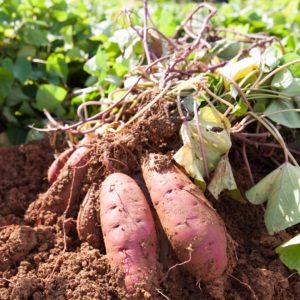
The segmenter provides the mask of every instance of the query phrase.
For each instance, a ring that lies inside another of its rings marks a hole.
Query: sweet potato
[[[48,181],[50,184],[51,185],[56,181],[58,176],[59,176],[60,171],[64,166],[69,158],[71,156],[75,149],[69,149],[67,150],[66,150],[58,156],[58,158],[53,162],[48,171]]]
[[[134,293],[137,287],[141,286],[147,290],[151,289],[151,280],[156,268],[156,252],[157,238],[154,223],[149,206],[141,190],[133,179],[124,174],[118,173],[114,173],[108,177],[102,184],[100,196],[100,218],[108,259],[112,267],[120,271],[124,274],[124,280],[127,292],[131,294]]]
[[[168,237],[174,251],[181,262],[189,261],[191,252],[191,261],[183,265],[187,271],[199,281],[207,282],[221,275],[227,267],[228,260],[227,253],[227,240],[225,228],[221,219],[200,190],[175,166],[170,163],[167,167],[161,167],[164,157],[160,155],[150,155],[150,157],[144,161],[142,168],[144,178],[152,200],[163,227]],[[157,169],[158,165],[162,168]]]
[[[77,230],[79,238],[82,242],[87,242],[95,248],[100,250],[100,253],[104,253],[105,251],[104,243],[99,223],[97,219],[97,194],[98,190],[96,184],[89,189],[89,190],[85,197],[83,202],[80,207],[79,213],[77,219]]]
[[[137,173],[132,175],[132,177],[138,185],[142,191],[149,205],[154,220],[157,233],[157,237],[159,249],[159,260],[161,264],[165,267],[167,267],[169,263],[168,258],[169,255],[172,255],[172,250],[165,232],[164,231],[159,218],[155,209],[152,202],[151,197],[144,181],[142,173]]]
[[[61,171],[57,179],[49,190],[46,194],[42,209],[54,212],[60,214],[64,212],[70,200],[70,206],[76,202],[81,188],[82,179],[86,175],[87,169],[88,154],[90,151],[90,149],[86,147],[80,147],[71,155],[64,167]]]

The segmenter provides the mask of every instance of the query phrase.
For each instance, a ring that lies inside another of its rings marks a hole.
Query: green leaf
[[[221,158],[215,171],[212,179],[208,186],[208,189],[212,194],[215,198],[217,201],[219,195],[223,190],[227,190],[227,191],[232,198],[238,201],[245,203],[245,201],[242,197],[238,189],[233,175],[231,166],[228,157],[228,153]]]
[[[68,74],[68,66],[66,62],[65,63],[65,58],[63,54],[61,53],[56,54],[52,53],[47,60],[46,70],[52,75],[55,75],[60,77],[63,79],[64,83],[66,83]]]
[[[7,133],[10,140],[13,144],[18,145],[16,144],[21,144],[25,143],[27,134],[27,131],[15,125],[8,123],[7,125],[8,129]]]
[[[31,129],[31,131],[30,129],[26,137],[26,143],[27,141],[36,140],[42,140],[45,136],[46,135],[42,132],[38,132],[34,130]]]
[[[116,72],[116,75],[122,78],[129,70],[129,62],[126,66],[124,63],[121,63],[115,62],[112,69]]]
[[[39,86],[36,97],[37,104],[37,108],[41,111],[45,108],[50,112],[53,113],[57,113],[61,114],[65,113],[64,109],[61,107],[61,103],[66,96],[68,92],[64,89],[60,87],[52,85],[46,84],[44,84]]]
[[[1,107],[4,101],[4,100],[9,93],[10,90],[13,83],[14,79],[13,73],[2,67],[0,67],[0,105]]]
[[[126,29],[124,29],[118,30],[114,32],[114,37],[116,42],[117,42],[122,53],[124,58],[129,59],[132,55],[133,52],[136,48],[139,42],[140,45],[140,37],[135,30],[130,27]],[[138,31],[140,28],[139,26],[135,26],[135,27]]]
[[[38,46],[48,45],[49,43],[42,31],[41,31],[38,29],[34,29],[28,28],[24,33],[24,40],[26,44]]]
[[[87,61],[84,65],[84,70],[88,73],[92,75],[94,75],[98,77],[103,81],[106,76],[106,72],[110,69],[109,68],[106,62],[105,51],[103,50],[101,50],[101,45],[98,49],[97,54]]]
[[[29,102],[25,101],[24,101],[18,110],[20,112],[23,114],[27,115],[31,117],[35,117],[36,113],[35,112],[30,105]]]
[[[295,99],[299,99],[300,101],[300,78],[294,78],[291,84],[286,88],[280,91],[283,93],[285,93],[291,96],[296,96]]]
[[[20,57],[33,57],[33,59],[36,55],[36,47],[29,45],[24,45],[23,48],[22,46],[18,52],[17,56]]]
[[[290,72],[288,68],[285,68],[281,70],[274,75],[271,85],[271,88],[277,90],[275,89],[281,90],[286,88],[291,84],[293,80],[293,76],[291,72]]]
[[[87,79],[84,84],[86,87],[89,87],[95,84],[96,82],[97,84],[98,78],[96,76],[92,75],[90,75]]]
[[[256,103],[253,108],[255,113],[261,113],[265,111],[265,105],[262,103]]]
[[[112,36],[112,34],[113,22],[109,20],[106,20],[99,23],[92,23],[90,26],[91,31],[93,36],[89,38],[92,40],[97,40],[97,37],[103,36],[108,37]]]
[[[94,56],[88,60],[84,65],[83,67],[84,71],[85,71],[89,74],[94,75],[96,75],[96,72],[98,68],[96,62],[96,56]]]
[[[266,59],[275,57],[276,58],[281,58],[283,56],[282,53],[281,49],[275,46],[271,46],[267,47],[264,53],[264,55]]]
[[[183,99],[183,103],[185,108],[189,110],[190,112],[194,112],[194,93],[191,93],[191,94]],[[199,108],[199,103],[198,106],[197,108]]]
[[[17,125],[18,123],[18,121],[14,114],[12,109],[10,107],[6,107],[6,105],[3,109],[2,113],[5,118],[7,121],[7,122]]]
[[[3,59],[2,64],[3,67],[13,73],[14,65],[12,59],[8,57],[7,57]]]
[[[245,103],[243,99],[240,99],[237,105],[236,104],[234,108],[231,113],[232,114],[234,114],[236,116],[242,116],[248,111],[248,107],[246,103]]]
[[[67,51],[73,48],[74,44],[73,43],[73,30],[71,25],[70,25],[62,28],[61,31],[64,35],[64,50]]]
[[[106,54],[104,50],[101,50],[101,47],[99,47],[96,55],[96,60],[95,60],[97,65],[100,69],[102,72],[106,72],[110,69],[109,68],[106,62],[106,58],[105,56]]]
[[[230,95],[236,100],[239,93],[235,86],[232,84],[230,86]]]
[[[280,64],[280,60],[278,58],[274,57],[268,57],[270,58],[266,58],[265,63],[264,72],[267,73],[271,72],[272,71]]]
[[[263,203],[268,200],[265,216],[265,220],[266,226],[270,235],[273,235],[274,233],[287,228],[300,222],[300,170],[288,163],[280,166],[248,191],[246,192],[246,196],[251,203],[258,205]]]
[[[294,53],[290,53],[282,56],[282,58],[280,58],[280,62],[282,65],[287,63],[290,62],[300,59],[300,56]],[[296,63],[288,67],[288,68],[291,72],[293,77],[296,78],[300,78],[300,63]]]
[[[104,81],[108,82],[116,86],[117,87],[121,87],[122,83],[122,78],[121,78],[117,76],[112,74],[108,74],[105,78]]]
[[[205,153],[208,166],[209,172],[215,170],[219,162],[221,155],[225,154],[231,147],[230,134],[230,130],[231,126],[229,120],[220,113],[223,123],[221,121],[219,117],[211,107],[205,107],[199,111],[199,122],[203,140]],[[205,173],[202,154],[196,121],[195,118],[193,120],[188,122],[191,133],[184,123],[182,126],[180,132],[184,145],[175,155],[174,158],[177,163],[183,166],[190,175],[192,177],[204,183],[203,177]]]
[[[68,63],[72,62],[73,61],[77,61],[82,57],[80,51],[80,49],[79,48],[75,46],[74,48],[68,51],[65,58],[65,62]]]
[[[212,48],[212,52],[210,53],[210,57],[217,56],[222,59],[227,60],[231,59],[237,55],[241,47],[241,44],[237,41],[222,39],[222,40],[215,42],[215,46]]]
[[[18,85],[14,85],[10,90],[6,100],[6,105],[9,106],[14,106],[22,102],[23,101],[27,101],[31,99],[26,95],[23,93],[22,88]]]
[[[280,124],[290,128],[300,128],[300,114],[297,112],[283,112],[272,115],[267,117],[278,124]],[[295,103],[292,101],[287,100],[273,99],[268,106],[264,112],[264,114],[266,114],[283,110],[290,109],[295,109]]]
[[[29,77],[32,71],[32,67],[30,62],[28,61],[26,57],[18,57],[15,63],[13,73],[15,78],[19,80],[22,85],[24,84],[24,83]]]
[[[54,10],[53,14],[55,18],[56,18],[58,22],[64,22],[68,19],[68,15],[69,15],[66,11]]]
[[[297,273],[300,274],[300,234],[293,238],[289,241],[278,247],[275,250],[276,253],[281,253],[280,258],[283,263],[290,269],[295,269],[299,272]]]

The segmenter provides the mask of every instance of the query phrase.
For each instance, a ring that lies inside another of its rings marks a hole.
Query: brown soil
[[[32,202],[38,199],[38,194],[43,193],[49,188],[46,178],[47,169],[54,159],[54,153],[47,140],[9,148],[0,149],[0,227],[7,227],[0,229],[0,299],[53,299],[57,300],[70,299],[128,299],[122,284],[117,280],[115,274],[111,269],[104,254],[87,243],[80,243],[76,228],[76,215],[68,216],[63,226],[63,217],[59,217],[49,214],[46,224],[36,227],[24,220],[24,212]],[[224,221],[228,232],[235,242],[238,260],[231,275],[219,278],[210,284],[198,284],[181,266],[171,270],[166,280],[148,293],[142,290],[135,295],[135,299],[203,299],[267,299],[300,299],[300,277],[285,267],[274,250],[278,246],[295,235],[300,228],[299,224],[284,232],[269,236],[264,224],[263,212],[260,206],[240,203],[224,195],[217,202],[207,191],[206,195]],[[234,163],[233,168],[235,177],[242,194],[251,187],[244,164]],[[170,267],[177,263],[173,255],[168,255],[168,243],[161,243],[160,262],[159,266],[161,279]],[[141,126],[135,133],[143,137],[149,148],[159,148],[159,141],[155,139],[157,127],[148,137]],[[138,151],[136,142],[133,138],[122,145],[134,153]],[[115,157],[119,153],[121,162],[125,162],[121,147],[115,146],[111,151]],[[134,156],[128,153],[128,166],[139,169]],[[261,178],[262,171],[258,168],[253,170],[256,182]],[[166,143],[163,147],[165,153],[174,149],[173,143]],[[68,249],[62,258],[64,245],[63,227],[66,233],[65,242]],[[126,168],[121,163],[112,162],[113,168]],[[93,157],[90,162],[99,170],[100,166]],[[53,277],[47,282],[56,264],[57,266]],[[96,178],[96,173],[90,172],[90,178]],[[89,185],[82,187],[86,194]],[[98,152],[103,151],[98,147]]]

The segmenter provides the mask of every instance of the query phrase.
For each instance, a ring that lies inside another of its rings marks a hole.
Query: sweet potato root
[[[60,214],[64,212],[70,200],[70,205],[76,203],[81,188],[82,178],[86,175],[87,169],[88,154],[90,151],[90,149],[85,147],[80,147],[71,155],[64,167],[61,171],[57,179],[52,186],[45,195],[45,199],[43,204],[42,209],[54,212]]]
[[[76,149],[70,149],[66,150],[62,153],[61,153],[57,159],[53,162],[48,171],[48,182],[49,182],[51,186],[57,179],[61,170],[64,166],[74,151]]]
[[[147,290],[151,289],[151,279],[154,273],[156,266],[156,250],[157,240],[154,223],[149,206],[141,190],[133,179],[124,174],[118,173],[114,173],[103,182],[100,195],[100,217],[104,240],[106,246],[108,259],[112,267],[116,268],[124,274],[124,280],[127,292],[131,294],[135,292],[137,286],[141,286]]]
[[[165,232],[164,231],[159,218],[155,209],[152,202],[151,197],[144,181],[142,173],[137,173],[132,175],[132,177],[138,185],[142,191],[150,207],[153,218],[155,223],[155,227],[157,232],[157,237],[159,249],[159,260],[161,264],[165,267],[169,266],[168,265],[168,256],[173,254],[172,251],[171,247]]]
[[[200,190],[175,166],[171,164],[158,170],[157,167],[163,161],[164,157],[160,155],[150,155],[150,158],[145,160],[142,167],[143,175],[154,205],[163,227],[178,258],[181,262],[188,261],[191,253],[191,261],[183,265],[187,271],[199,281],[207,282],[221,275],[227,267],[228,260],[227,253],[227,241],[225,228],[221,219]]]
[[[104,253],[105,251],[104,243],[99,223],[97,219],[97,186],[92,186],[89,190],[85,197],[83,202],[80,207],[79,213],[77,219],[77,230],[79,238],[82,242],[87,242],[95,248],[100,250],[101,253]]]

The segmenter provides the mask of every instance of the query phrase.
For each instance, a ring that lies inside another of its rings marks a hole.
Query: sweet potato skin
[[[76,202],[81,188],[82,179],[86,174],[87,170],[88,154],[90,151],[90,149],[86,147],[80,147],[71,155],[64,167],[61,171],[57,179],[52,186],[46,193],[44,203],[41,209],[51,211],[55,213],[62,214],[67,207],[69,201],[70,199],[70,206]]]
[[[61,170],[64,166],[74,151],[76,149],[68,149],[59,155],[59,156],[52,164],[49,169],[47,174],[48,176],[48,182],[49,182],[51,186],[57,179]]]
[[[124,280],[127,292],[131,294],[135,292],[137,285],[142,285],[145,289],[149,290],[151,286],[151,279],[154,273],[156,266],[156,252],[157,238],[154,223],[149,206],[141,190],[133,179],[124,174],[118,173],[114,173],[108,177],[102,184],[100,196],[100,217],[102,230],[108,259],[113,268],[117,268],[124,273]]]
[[[155,208],[160,219],[161,223],[178,258],[181,262],[188,261],[191,253],[191,261],[183,265],[187,271],[199,281],[206,282],[220,276],[225,270],[228,264],[226,231],[221,219],[200,190],[190,181],[186,175],[179,170],[176,166],[172,165],[161,170],[155,170],[155,156],[151,154],[149,159],[145,161],[142,167],[144,179],[152,199]]]
[[[77,230],[79,238],[81,242],[87,242],[95,248],[100,250],[100,253],[105,253],[105,249],[102,234],[100,227],[100,223],[98,222],[97,215],[97,207],[98,185],[92,185],[88,191],[80,207],[77,219]]]

